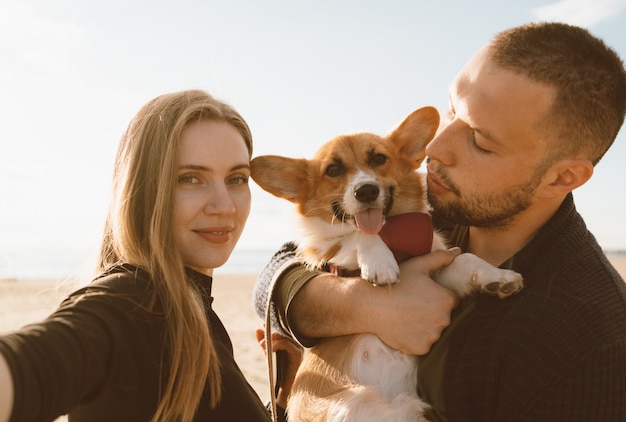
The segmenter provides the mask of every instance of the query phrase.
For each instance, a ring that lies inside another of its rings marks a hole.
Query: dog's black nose
[[[369,203],[375,201],[378,197],[380,191],[379,187],[373,184],[364,184],[355,189],[354,194],[355,198],[360,202],[365,203]]]

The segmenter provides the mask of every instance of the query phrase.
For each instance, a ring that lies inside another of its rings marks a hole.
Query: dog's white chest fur
[[[353,224],[343,223],[329,224],[321,219],[303,217],[300,222],[304,232],[298,247],[303,251],[316,249],[327,250],[338,248],[332,259],[332,263],[350,270],[361,269],[361,277],[378,284],[387,284],[398,279],[399,267],[392,253],[379,235],[371,235],[362,233]],[[312,256],[307,256],[308,263],[316,267],[325,263],[320,258],[316,259]]]

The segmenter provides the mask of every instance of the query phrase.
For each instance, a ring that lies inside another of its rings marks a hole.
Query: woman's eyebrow
[[[231,170],[248,169],[250,169],[250,165],[247,163],[243,163],[245,164],[240,164],[232,167]]]
[[[199,165],[189,164],[185,164],[187,165],[180,165],[179,168],[180,169],[203,171],[211,171],[211,169],[205,166]]]
[[[202,165],[192,164],[184,164],[186,165],[181,165],[179,166],[179,170],[186,170],[205,171],[209,172],[213,170],[212,169],[208,167]],[[242,169],[250,169],[250,165],[247,163],[243,163],[233,166],[231,169],[231,171]]]

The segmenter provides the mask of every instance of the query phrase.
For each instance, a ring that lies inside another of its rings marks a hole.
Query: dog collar
[[[379,233],[382,239],[392,252],[399,263],[413,257],[425,254],[431,251],[433,239],[433,224],[429,214],[417,212],[413,212],[387,217],[386,222]],[[319,270],[332,273],[332,274],[343,277],[355,277],[360,276],[360,269],[351,270],[329,263],[320,265]]]
[[[322,263],[317,269],[321,271],[330,273],[336,276],[343,277],[358,277],[362,274],[360,269],[350,270],[344,267],[330,263]]]

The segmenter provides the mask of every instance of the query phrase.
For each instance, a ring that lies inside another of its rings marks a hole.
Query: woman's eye
[[[196,177],[192,175],[181,175],[178,180],[180,182],[178,183],[186,184],[190,184],[199,183],[199,179]]]
[[[231,177],[228,182],[231,185],[243,185],[248,184],[249,180],[248,176],[242,175],[236,175],[238,176]]]

